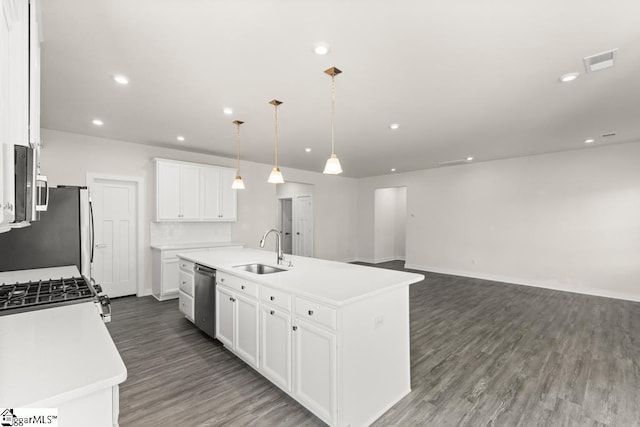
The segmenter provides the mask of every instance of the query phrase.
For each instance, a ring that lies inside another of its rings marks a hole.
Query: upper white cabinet
[[[235,173],[235,169],[160,159],[155,159],[156,165],[156,196],[157,201],[156,214],[156,221],[188,221],[193,222],[208,221],[236,221],[237,201],[235,191],[231,187]]]
[[[3,212],[2,225],[7,225],[15,221],[15,175],[14,152],[14,146],[11,144],[0,144],[0,150],[2,150],[2,173],[0,186],[2,186],[3,202],[1,207]]]
[[[41,71],[40,62],[41,53],[40,48],[41,35],[40,30],[40,24],[38,20],[38,8],[39,4],[38,0],[30,0],[29,5],[29,102],[29,141],[33,148],[38,150],[41,142],[40,133],[40,95],[41,91],[40,76]]]
[[[1,123],[2,143],[9,144],[29,145],[29,83],[30,79],[29,56],[30,5],[28,0],[2,0],[2,21],[0,27],[0,60],[1,64],[0,77],[1,82],[0,97],[2,104]]]
[[[235,170],[230,168],[214,167],[202,167],[203,202],[203,220],[210,221],[236,221],[237,202],[236,191],[231,188],[235,175]]]

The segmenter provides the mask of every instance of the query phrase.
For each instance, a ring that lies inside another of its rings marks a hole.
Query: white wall
[[[154,205],[154,176],[152,159],[156,157],[232,167],[236,166],[234,160],[225,158],[173,149],[150,146],[57,131],[42,129],[43,146],[41,160],[42,173],[48,176],[50,185],[86,185],[87,172],[116,175],[142,177],[145,185],[143,236],[145,288],[150,293],[151,285],[151,250],[149,249]],[[238,222],[230,224],[182,224],[178,226],[153,225],[155,240],[165,240],[171,236],[180,241],[193,241],[197,232],[202,234],[200,241],[220,240],[229,235],[228,227],[232,241],[243,242],[249,247],[258,248],[258,242],[264,231],[275,226],[276,187],[266,182],[272,166],[250,162],[242,162],[242,175],[247,188],[238,192]],[[349,178],[330,176],[319,173],[282,168],[285,179],[314,184],[314,194],[316,226],[315,257],[338,260],[351,260],[355,258],[355,230],[357,181]]]
[[[408,201],[407,239],[406,256],[407,266],[420,269],[634,300],[640,299],[640,143],[629,143],[565,152],[434,169],[359,180],[359,201],[358,259],[367,259],[374,256],[374,192],[376,188],[406,185]]]
[[[381,188],[375,189],[374,200],[374,220],[375,224],[374,243],[374,258],[366,261],[376,263],[394,260],[403,260],[405,256],[406,201],[406,187],[392,187],[390,188]]]

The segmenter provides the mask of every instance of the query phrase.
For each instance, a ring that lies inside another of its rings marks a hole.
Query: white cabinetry
[[[10,227],[4,220],[4,208],[3,210],[4,203],[4,199],[3,195],[4,191],[3,185],[0,185],[0,233],[10,231]],[[3,153],[2,144],[0,144],[0,177],[3,177],[4,164],[3,163]]]
[[[255,368],[258,369],[259,330],[258,326],[259,322],[257,293],[258,285],[218,271],[216,282],[216,336],[226,347]]]
[[[325,421],[336,419],[336,402],[337,398],[336,387],[337,376],[336,361],[336,334],[313,325],[314,324],[295,318],[293,329],[293,344],[294,388],[293,393],[297,400]]]
[[[152,246],[152,295],[158,300],[162,301],[179,297],[179,290],[183,290],[183,295],[179,304],[182,308],[182,303],[191,298],[190,304],[194,304],[195,293],[188,293],[182,282],[184,278],[180,273],[181,268],[180,263],[189,263],[178,258],[178,253],[189,253],[201,251],[209,251],[227,248],[241,248],[243,245],[236,243],[210,243],[209,246],[201,244],[183,244],[181,248],[175,249],[176,245],[171,245],[171,249],[166,249],[166,246]],[[182,267],[183,274],[188,272],[190,267]],[[191,315],[184,314],[193,322],[193,311]]]
[[[1,144],[0,148],[3,152],[2,157],[2,182],[1,182],[3,198],[2,210],[3,210],[2,226],[7,226],[15,220],[15,176],[14,153],[14,146],[11,144]]]
[[[157,219],[160,221],[174,221],[183,220],[190,221],[199,219],[200,185],[199,168],[188,164],[161,161],[157,160],[156,164],[157,180]]]
[[[192,322],[194,322],[194,315],[195,311],[194,300],[194,284],[195,282],[194,263],[184,260],[178,260],[179,306],[179,310],[184,314],[186,318]]]
[[[292,328],[291,315],[288,311],[266,304],[261,304],[260,363],[260,371],[271,381],[285,391],[291,393],[291,386],[292,338],[291,334]]]
[[[202,219],[206,221],[235,221],[237,216],[237,202],[236,191],[230,188],[236,175],[234,169],[218,167],[202,167],[203,206],[202,215]]]
[[[236,193],[231,187],[235,172],[235,169],[161,159],[155,159],[156,167],[156,221],[183,221],[196,222],[205,221],[209,222],[228,221],[235,221],[237,208]]]

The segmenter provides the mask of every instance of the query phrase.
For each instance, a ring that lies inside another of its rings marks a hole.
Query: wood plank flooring
[[[426,280],[411,286],[411,338],[412,392],[379,419],[375,426],[447,426],[451,425],[542,426],[640,426],[640,303],[631,302],[425,272]],[[213,340],[200,332],[179,313],[176,300],[159,302],[152,297],[113,299],[113,321],[108,327],[128,369],[128,379],[120,388],[120,423],[122,427],[171,425],[190,426],[322,426],[321,421]],[[402,262],[389,262],[377,266],[402,270]]]

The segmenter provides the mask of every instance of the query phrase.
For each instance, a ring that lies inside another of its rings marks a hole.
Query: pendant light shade
[[[331,76],[332,80],[332,93],[331,116],[331,157],[327,160],[323,174],[331,174],[335,175],[343,172],[339,159],[335,153],[334,132],[335,108],[335,76],[343,72],[335,67],[332,67],[324,71],[327,74]]]
[[[336,155],[333,152],[331,156],[327,161],[323,172],[325,174],[339,174],[343,172],[340,162]]]
[[[275,117],[274,140],[274,148],[275,158],[274,167],[268,179],[268,183],[278,184],[285,183],[281,172],[278,166],[278,108],[283,102],[273,99],[269,103],[275,106]]]
[[[269,176],[268,181],[269,183],[278,184],[284,183],[283,175],[278,167],[274,167],[272,171]]]
[[[232,184],[231,188],[238,190],[245,189],[245,186],[240,174],[240,127],[244,122],[236,120],[232,123],[235,124],[237,128],[236,137],[237,159],[237,165],[236,176]]]

